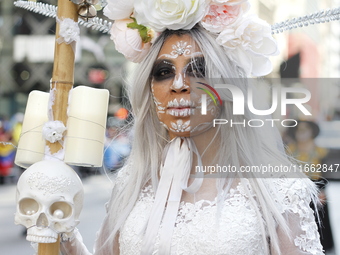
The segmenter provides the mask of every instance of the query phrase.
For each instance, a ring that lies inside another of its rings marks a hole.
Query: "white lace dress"
[[[181,202],[171,243],[171,254],[196,255],[216,255],[220,254],[231,255],[258,255],[265,254],[264,244],[258,217],[255,209],[241,183],[236,188],[230,190],[230,194],[224,203],[220,218],[216,221],[217,206],[215,201],[200,200],[193,204]],[[283,255],[310,254],[316,255],[323,254],[313,213],[306,198],[300,181],[294,181],[271,180],[277,183],[276,188],[275,192],[281,212],[286,214],[289,218],[289,224],[294,240],[287,240],[283,233],[278,232],[279,238],[282,242],[281,249]],[[119,241],[120,255],[133,255],[140,254],[144,233],[154,200],[154,194],[151,185],[143,189],[135,206],[128,217],[120,232]],[[158,240],[156,240],[153,254],[158,254]]]
[[[249,196],[254,196],[256,202],[256,197],[248,181],[239,183],[235,188],[230,190],[221,212],[220,217],[216,217],[217,209],[216,201],[201,200],[194,203],[181,202],[179,208],[171,243],[171,254],[196,255],[264,255],[267,243],[261,234],[262,216],[257,216],[261,208],[256,209],[257,204],[251,203]],[[313,213],[309,206],[309,195],[301,179],[267,179],[269,190],[282,214],[286,217],[291,233],[291,240],[284,234],[280,227],[276,226],[280,249],[282,255],[319,255],[324,254],[321,246]],[[119,255],[137,255],[141,254],[143,238],[154,200],[154,193],[151,186],[147,186],[141,192],[137,202],[120,230],[119,240]],[[81,240],[81,236],[77,234],[75,240],[70,243],[62,243],[62,255],[90,255]],[[153,254],[166,255],[158,253],[159,239],[159,234],[155,241]],[[270,247],[271,255],[278,255]]]

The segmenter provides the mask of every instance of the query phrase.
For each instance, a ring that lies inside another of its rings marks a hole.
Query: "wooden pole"
[[[59,255],[60,247],[60,238],[59,236],[57,242],[53,243],[39,243],[38,250],[38,255]]]
[[[60,44],[56,42],[55,46],[54,61],[51,88],[54,94],[54,103],[52,107],[53,116],[53,120],[58,120],[63,122],[66,127],[67,120],[67,112],[69,91],[72,89],[74,81],[74,66],[75,54],[71,44],[62,43]],[[58,0],[58,9],[57,16],[60,21],[66,18],[70,18],[77,22],[78,20],[77,5],[68,0]],[[39,243],[38,250],[38,255],[59,255],[60,245],[60,236],[56,243]],[[51,155],[63,149],[61,143],[50,143],[46,141],[50,149]],[[56,39],[59,38],[59,22],[57,22],[56,31]]]

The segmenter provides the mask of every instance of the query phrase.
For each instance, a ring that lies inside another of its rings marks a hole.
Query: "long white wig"
[[[108,212],[107,217],[99,233],[96,248],[96,254],[103,254],[107,255],[114,254],[113,246],[117,244],[117,237],[121,228],[134,206],[143,187],[150,181],[156,192],[159,180],[159,173],[163,149],[169,139],[166,129],[161,125],[158,119],[150,87],[152,68],[159,52],[166,39],[173,34],[188,34],[195,40],[204,55],[206,68],[206,77],[217,78],[222,82],[238,86],[246,96],[248,86],[253,86],[244,79],[239,79],[245,77],[241,67],[232,62],[223,49],[216,42],[214,35],[210,34],[199,26],[195,26],[193,29],[185,31],[165,31],[157,39],[144,61],[140,63],[136,70],[133,83],[129,86],[129,98],[131,103],[134,120],[132,150],[124,170],[128,172],[128,178],[114,187],[111,198],[107,208]],[[248,166],[272,163],[279,163],[283,165],[291,164],[289,158],[285,155],[281,138],[276,128],[269,127],[255,128],[239,125],[231,127],[227,125],[220,125],[220,154],[217,160],[220,165],[232,165],[238,167],[244,165]],[[258,215],[262,230],[264,246],[267,254],[270,254],[270,249],[274,249],[277,253],[281,255],[276,226],[278,225],[289,235],[288,223],[277,207],[275,201],[270,192],[270,180],[261,178],[256,178],[250,172],[245,175],[241,173],[235,176],[242,182],[247,178],[256,197],[250,196],[252,202],[258,210]],[[250,112],[246,110],[244,116],[236,117],[232,115],[232,99],[231,95],[223,107],[221,118],[236,121],[248,120],[254,118]],[[219,178],[217,182],[219,207],[225,196],[226,192],[231,186],[233,178]],[[305,179],[306,186],[311,192],[311,197],[315,196],[316,189],[312,183]],[[301,173],[301,178],[305,176]]]

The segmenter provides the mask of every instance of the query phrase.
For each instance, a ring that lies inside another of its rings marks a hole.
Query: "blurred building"
[[[271,59],[274,64],[274,72],[267,77],[269,79],[281,79],[281,83],[285,86],[302,86],[308,89],[311,93],[312,97],[307,106],[312,110],[314,120],[319,121],[332,119],[336,116],[340,116],[340,107],[338,102],[340,97],[340,89],[338,79],[340,76],[340,21],[333,21],[335,22],[323,23],[300,28],[273,35],[278,40],[280,51],[280,55]],[[285,1],[273,0],[250,0],[259,17],[266,20],[270,24],[314,13],[322,10],[326,10],[340,6],[340,0],[329,0],[325,1],[311,0],[289,0]],[[297,111],[289,113],[292,115],[286,117],[299,118]],[[288,80],[293,77],[296,80]],[[278,81],[272,81],[274,84]]]
[[[0,116],[5,115],[10,116],[17,112],[24,112],[28,94],[31,90],[49,91],[49,83],[52,76],[52,71],[54,54],[55,30],[55,19],[46,17],[14,6],[12,0],[2,0],[0,4],[0,111]],[[74,85],[86,85],[98,88],[104,88],[108,89],[113,97],[110,98],[110,104],[117,105],[123,102],[122,88],[125,58],[115,50],[113,42],[110,40],[109,35],[94,30],[81,27],[81,40],[77,43],[76,52],[75,77]],[[38,0],[41,2],[56,5],[58,0]],[[102,15],[102,11],[98,11],[98,16]]]

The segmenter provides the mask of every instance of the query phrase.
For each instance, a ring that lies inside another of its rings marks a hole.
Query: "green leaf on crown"
[[[143,44],[144,43],[147,43],[151,41],[152,39],[151,32],[150,34],[150,29],[143,25],[138,24],[135,18],[131,17],[131,19],[134,21],[128,24],[127,23],[127,27],[133,29],[137,29],[142,39]]]

